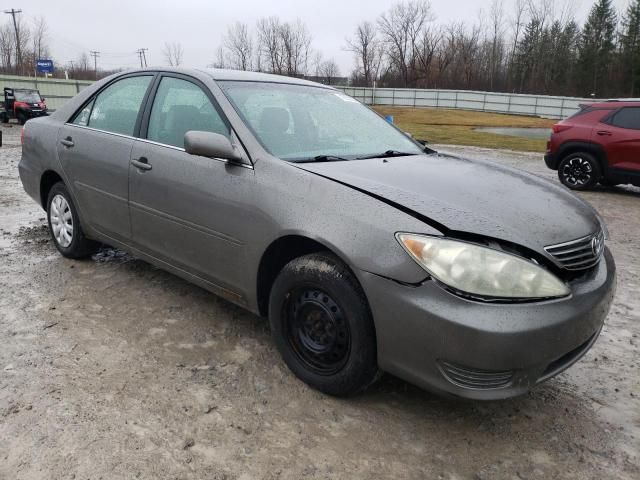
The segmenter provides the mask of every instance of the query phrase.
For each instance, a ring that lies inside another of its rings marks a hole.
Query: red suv
[[[547,146],[545,162],[550,169],[557,170],[560,181],[567,187],[577,190],[589,189],[598,183],[609,186],[621,184],[631,184],[640,186],[640,101],[608,101],[604,102],[582,105],[579,112],[553,126],[553,132]]]

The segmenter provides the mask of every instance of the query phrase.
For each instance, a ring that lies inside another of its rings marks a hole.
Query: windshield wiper
[[[414,153],[404,152],[396,150],[388,150],[382,153],[356,158],[359,160],[378,158],[385,158],[396,157],[407,156],[418,155],[418,153]]]
[[[349,161],[349,159],[342,157],[334,155],[317,155],[317,156],[310,158],[295,160],[296,163],[323,162],[342,161]]]

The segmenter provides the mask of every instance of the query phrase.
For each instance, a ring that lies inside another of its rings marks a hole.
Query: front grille
[[[560,244],[545,247],[545,251],[552,256],[558,265],[563,268],[569,270],[582,270],[590,268],[596,265],[599,261],[604,249],[604,233],[601,231],[592,235],[568,242]]]
[[[440,361],[439,366],[442,373],[445,378],[452,383],[463,388],[474,389],[495,389],[507,387],[511,384],[514,372],[509,370],[503,371],[494,371],[475,369]]]

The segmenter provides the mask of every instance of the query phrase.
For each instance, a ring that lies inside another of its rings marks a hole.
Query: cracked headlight
[[[395,237],[416,262],[438,281],[460,292],[483,297],[511,299],[541,299],[567,296],[570,292],[567,285],[550,272],[538,265],[521,257],[486,247],[466,242],[437,237],[405,233],[398,233]]]

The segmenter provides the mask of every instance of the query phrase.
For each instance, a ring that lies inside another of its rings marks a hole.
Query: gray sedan
[[[483,162],[442,155],[419,144],[366,107],[335,89],[298,79],[262,74],[219,70],[153,69],[116,74],[86,89],[49,117],[31,120],[25,126],[19,171],[25,189],[46,211],[52,237],[61,254],[72,259],[88,256],[102,243],[116,246],[269,319],[274,341],[288,367],[310,386],[332,395],[349,395],[364,390],[384,370],[435,392],[479,399],[497,399],[521,394],[574,364],[595,343],[615,293],[615,263],[605,243],[607,229],[595,211],[568,191],[522,172]]]

